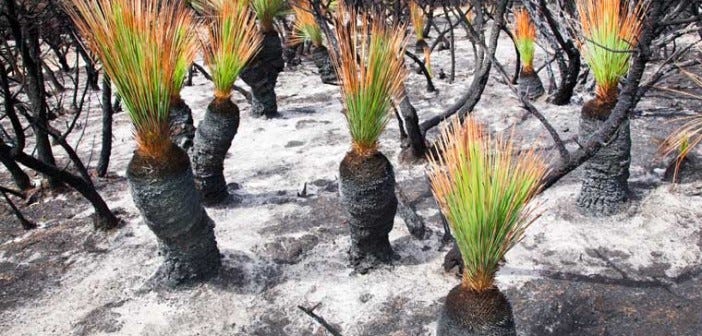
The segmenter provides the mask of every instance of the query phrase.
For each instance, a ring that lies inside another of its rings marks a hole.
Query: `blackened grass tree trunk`
[[[205,211],[195,185],[187,154],[170,141],[168,120],[170,97],[185,74],[174,71],[185,53],[192,52],[198,47],[194,31],[195,18],[180,2],[156,0],[137,2],[129,0],[75,0],[66,8],[82,35],[88,36],[88,45],[97,56],[122,97],[126,109],[134,125],[137,146],[127,168],[127,178],[133,200],[145,222],[157,237],[164,261],[152,279],[158,284],[173,286],[204,280],[216,274],[221,264],[221,259],[213,231],[214,224]],[[124,42],[121,48],[114,48],[114,44]],[[134,54],[144,55],[137,59]]]
[[[182,98],[179,94],[172,97],[169,117],[170,135],[172,141],[186,152],[192,148],[194,143],[195,131],[194,123],[191,109]]]
[[[221,263],[221,259],[213,231],[214,223],[207,214],[201,203],[201,199],[195,187],[194,179],[187,154],[180,148],[172,144],[163,158],[151,158],[136,150],[127,168],[127,176],[133,199],[145,222],[158,238],[161,253],[164,257],[164,262],[159,268],[154,279],[158,283],[174,286],[209,278],[217,273]]]
[[[260,32],[263,36],[261,47],[257,54],[251,58],[240,76],[244,82],[251,87],[252,97],[251,101],[252,107],[251,114],[256,117],[272,118],[278,116],[278,110],[275,89],[278,75],[284,68],[283,52],[282,43],[278,32],[274,27],[274,20],[285,8],[285,2],[281,0],[252,0],[252,6],[259,20]]]
[[[199,124],[195,134],[192,156],[192,164],[198,188],[206,205],[213,205],[224,201],[228,196],[227,186],[223,173],[225,157],[238,130],[240,119],[239,109],[231,100],[231,96],[227,95],[214,98],[207,107],[204,118]]]
[[[442,130],[438,143],[439,151],[431,154],[428,174],[435,197],[453,232],[464,265],[462,282],[450,291],[440,312],[437,328],[437,336],[517,336],[510,303],[495,285],[495,276],[507,251],[519,241],[533,218],[527,205],[540,188],[539,183],[546,171],[546,164],[536,155],[534,150],[517,153],[511,140],[492,140],[475,120],[469,117],[464,123],[456,118]]]
[[[641,31],[641,17],[645,8],[641,5],[630,11],[620,6],[619,0],[606,0],[602,2],[587,0],[578,3],[578,10],[583,29],[584,40],[581,46],[585,59],[593,70],[597,87],[595,99],[586,103],[582,110],[580,124],[580,143],[586,143],[593,134],[605,124],[617,102],[619,79],[628,72],[630,56]],[[628,182],[630,161],[631,139],[628,117],[621,124],[618,130],[597,153],[583,165],[582,187],[576,203],[582,213],[597,216],[606,216],[620,212],[628,200]],[[614,26],[609,22],[620,22]]]
[[[353,143],[350,151],[346,154],[339,167],[341,204],[348,218],[351,240],[349,255],[352,266],[362,274],[378,263],[388,263],[396,258],[387,236],[392,229],[398,203],[395,194],[395,177],[391,163],[378,149],[378,139],[388,120],[392,99],[400,97],[403,91],[403,82],[406,77],[404,62],[405,41],[403,37],[404,27],[390,27],[381,20],[371,20],[368,16],[358,17],[356,12],[341,5],[334,16],[336,39],[339,43],[339,53],[333,55],[334,64],[341,82],[342,95],[346,108],[346,117]]]
[[[197,187],[207,205],[219,204],[228,197],[227,185],[223,173],[225,157],[236,134],[239,124],[239,109],[231,100],[231,94],[234,83],[249,59],[258,53],[262,40],[262,35],[257,31],[255,17],[248,7],[235,2],[225,2],[224,4],[207,9],[211,14],[207,23],[209,36],[208,47],[205,51],[205,57],[209,66],[215,89],[214,98],[207,108],[204,118],[199,124],[195,135],[191,161]],[[222,27],[231,27],[223,30]]]
[[[172,142],[187,152],[193,145],[195,133],[195,128],[193,123],[192,112],[190,108],[181,97],[180,93],[188,78],[191,76],[191,66],[196,55],[195,50],[190,50],[187,52],[181,53],[175,71],[175,77],[177,81],[174,85],[174,91],[171,93],[169,118],[170,136]]]

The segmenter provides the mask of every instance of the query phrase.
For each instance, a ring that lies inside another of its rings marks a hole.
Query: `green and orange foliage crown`
[[[205,59],[210,69],[215,89],[215,97],[227,100],[231,95],[231,91],[236,80],[250,58],[258,52],[263,37],[256,29],[255,17],[249,6],[248,0],[199,0],[199,7],[204,9],[207,32],[207,39],[203,43]]]
[[[586,61],[592,70],[597,86],[597,97],[602,101],[615,101],[617,94],[617,86],[620,78],[628,72],[631,54],[638,41],[642,26],[642,17],[645,11],[647,1],[641,1],[631,10],[619,0],[578,0],[577,7],[582,27],[583,38],[580,44],[580,48]]]
[[[673,131],[669,137],[665,139],[659,150],[664,155],[674,154],[676,158],[673,180],[676,181],[680,169],[682,164],[687,157],[702,141],[702,113],[698,112],[697,114],[684,117],[677,120],[683,122],[682,126]],[[697,87],[702,88],[702,76],[681,69],[681,72],[691,79]],[[682,92],[675,90],[671,90],[691,97],[695,99],[702,100],[702,95],[697,95],[692,93]]]
[[[297,0],[292,3],[292,10],[295,16],[295,20],[293,29],[293,33],[288,42],[291,46],[305,42],[311,42],[316,47],[321,47],[323,43],[323,38],[322,31],[315,18],[312,7],[309,0]]]
[[[134,125],[138,152],[143,156],[160,159],[170,150],[171,144],[168,135],[168,121],[170,98],[180,90],[184,76],[183,65],[193,59],[197,46],[196,37],[193,31],[194,20],[191,12],[177,1],[163,0],[73,0],[66,5],[66,9],[90,48],[101,62],[105,71],[116,87]]]
[[[520,55],[523,65],[523,71],[527,73],[531,73],[534,71],[533,64],[536,36],[536,28],[529,15],[528,11],[522,8],[516,10],[514,14],[515,18],[514,35],[515,43]]]
[[[424,12],[421,6],[417,2],[416,0],[409,0],[408,4],[412,26],[416,37],[417,41],[421,41],[424,40],[423,29],[424,31],[425,17]]]
[[[438,143],[438,154],[430,156],[428,174],[435,197],[450,226],[464,262],[463,286],[476,291],[483,291],[493,287],[495,275],[507,251],[520,241],[526,229],[537,217],[529,203],[540,190],[542,180],[547,171],[544,161],[534,150],[518,151],[511,138],[492,138],[477,121],[470,117],[462,124],[457,118],[442,129]]]
[[[250,0],[252,6],[261,26],[261,30],[265,32],[270,32],[274,31],[274,21],[276,17],[284,15],[287,10],[287,5],[286,0]]]
[[[405,27],[393,27],[381,20],[372,20],[368,15],[359,15],[341,1],[334,15],[335,34],[339,44],[339,52],[331,55],[337,73],[340,80],[343,100],[346,107],[346,117],[353,143],[353,151],[361,155],[368,155],[377,151],[377,142],[389,119],[389,111],[394,99],[401,98],[404,80],[407,74],[404,62],[404,51],[406,46]]]

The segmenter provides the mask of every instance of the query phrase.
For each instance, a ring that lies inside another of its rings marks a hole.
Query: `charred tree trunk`
[[[263,32],[263,36],[262,47],[258,54],[252,59],[241,73],[240,78],[251,87],[252,95],[252,115],[256,117],[264,116],[268,118],[274,117],[278,115],[275,87],[278,75],[284,68],[284,61],[282,57],[283,51],[280,38],[277,32],[273,30],[269,32]]]
[[[158,162],[135,153],[127,168],[127,175],[133,199],[145,222],[158,238],[160,249],[165,260],[156,273],[155,280],[169,286],[175,286],[207,279],[216,274],[221,266],[221,258],[213,231],[214,224],[202,206],[200,197],[197,193],[187,154],[177,146],[172,145],[168,162]]]
[[[437,328],[437,336],[517,336],[511,305],[505,296],[495,287],[482,292],[477,292],[461,284],[453,288],[446,297],[446,301],[440,312]]]
[[[400,114],[402,119],[402,125],[407,135],[409,147],[403,149],[400,155],[403,161],[412,162],[425,159],[427,151],[426,142],[423,134],[419,126],[419,119],[415,108],[414,108],[409,100],[408,95],[405,93],[399,105]]]
[[[195,129],[191,109],[179,95],[171,99],[169,118],[170,131],[170,135],[172,142],[187,152],[193,145],[193,140],[195,136]]]
[[[15,161],[8,157],[0,156],[0,160],[10,173],[16,186],[21,190],[27,189],[31,187],[31,182],[28,176]]]
[[[192,166],[197,188],[202,196],[204,204],[211,205],[221,202],[227,198],[228,194],[226,183],[223,173],[223,166],[225,157],[237,132],[239,124],[239,108],[228,98],[215,98],[208,106],[204,118],[199,124],[195,134],[192,156]]]
[[[392,165],[380,151],[370,155],[360,155],[350,150],[340,164],[340,184],[341,204],[348,217],[351,239],[351,247],[349,251],[350,260],[355,269],[362,273],[379,263],[388,263],[396,258],[389,241],[388,236],[393,227],[393,223],[398,204],[395,192],[395,180]]]
[[[18,44],[26,72],[27,88],[26,93],[28,97],[35,122],[33,126],[36,142],[38,159],[48,166],[55,166],[55,161],[52,150],[47,131],[48,127],[48,113],[45,102],[46,94],[41,65],[41,53],[39,41],[39,30],[37,23],[27,18],[21,18],[18,12],[14,1],[7,1],[7,19],[14,37]],[[57,187],[61,183],[54,177],[47,175],[47,178],[51,187]]]
[[[101,103],[102,105],[102,124],[101,147],[98,163],[96,168],[97,176],[102,177],[106,176],[111,154],[112,144],[112,132],[113,114],[111,97],[112,97],[111,83],[109,78],[105,75],[103,78]]]
[[[531,100],[537,99],[545,93],[543,85],[540,79],[536,73],[532,70],[528,70],[522,69],[519,79],[518,86],[519,94]]]
[[[582,213],[594,216],[607,216],[619,212],[628,200],[628,187],[629,169],[631,158],[630,154],[631,146],[630,126],[628,118],[623,121],[618,130],[608,142],[591,158],[583,164],[582,187],[576,203]],[[605,123],[616,103],[616,98],[611,102],[602,102],[598,99],[585,103],[581,113],[579,143],[586,143],[593,134]]]
[[[336,84],[338,80],[336,73],[332,64],[330,56],[328,50],[323,45],[318,47],[314,47],[312,54],[313,61],[317,68],[321,79],[323,83],[328,84]]]

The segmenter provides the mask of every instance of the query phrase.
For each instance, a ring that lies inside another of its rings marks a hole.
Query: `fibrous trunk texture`
[[[221,258],[213,231],[214,224],[205,211],[196,190],[187,155],[174,144],[166,162],[156,162],[152,159],[142,157],[136,152],[128,166],[127,175],[133,199],[145,222],[158,238],[160,249],[165,259],[155,275],[156,282],[170,286],[185,284],[207,279],[217,273],[221,265]]]
[[[350,150],[340,164],[340,190],[341,202],[348,218],[351,237],[351,247],[349,253],[351,263],[357,270],[364,271],[380,262],[387,263],[392,261],[395,257],[388,238],[388,234],[392,229],[398,203],[395,194],[395,180],[392,165],[382,153],[376,152],[374,154],[361,156]]]
[[[533,70],[529,71],[522,69],[520,75],[518,84],[519,86],[519,94],[526,97],[528,99],[532,100],[542,96],[545,92],[543,85],[539,77]]]
[[[275,30],[268,32],[264,32],[261,50],[250,60],[245,69],[241,72],[240,76],[244,82],[251,87],[252,95],[251,103],[252,105],[252,115],[258,117],[274,117],[278,115],[275,87],[278,75],[284,68],[283,50],[279,36]]]
[[[195,134],[195,129],[192,116],[192,112],[190,108],[180,96],[172,98],[171,103],[169,116],[170,136],[172,142],[187,152],[193,145],[193,141]]]
[[[328,50],[324,46],[314,47],[314,49],[312,52],[312,56],[314,63],[318,69],[320,77],[323,83],[328,84],[335,84],[337,81],[337,76],[331,61]]]
[[[460,285],[455,287],[450,291],[442,308],[437,326],[437,336],[516,336],[516,332],[511,305],[503,294],[496,287],[482,292],[475,291]]]
[[[583,164],[582,187],[577,200],[577,206],[583,214],[595,216],[606,216],[614,214],[620,211],[628,200],[628,181],[629,176],[631,141],[629,120],[627,119],[622,124],[611,140],[606,143],[590,160]],[[596,99],[588,102],[583,106],[580,123],[579,143],[583,143],[604,124],[616,102],[603,103]]]
[[[419,126],[419,121],[416,110],[411,103],[406,92],[405,94],[400,102],[399,107],[401,118],[401,122],[407,136],[407,145],[403,144],[403,148],[400,154],[400,157],[403,162],[420,162],[424,160],[426,155],[427,149],[424,135]]]
[[[203,120],[199,124],[195,136],[191,160],[197,188],[201,194],[206,205],[216,204],[227,198],[228,194],[226,183],[223,174],[223,162],[237,131],[239,123],[239,108],[228,98],[215,98],[208,106]]]

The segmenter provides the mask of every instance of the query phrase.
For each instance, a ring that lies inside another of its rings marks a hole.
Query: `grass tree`
[[[196,55],[196,49],[192,48],[188,48],[181,53],[175,67],[174,82],[174,86],[171,93],[170,112],[169,117],[170,132],[171,140],[177,145],[186,151],[192,148],[195,131],[192,115],[192,111],[182,98],[180,93],[184,85],[189,70]],[[183,30],[177,34],[191,33],[192,32]]]
[[[295,17],[293,36],[290,40],[290,44],[311,43],[312,57],[314,62],[318,69],[320,77],[323,83],[329,84],[333,84],[337,82],[337,77],[330,59],[329,53],[323,42],[323,33],[314,16],[312,7],[309,0],[299,0],[293,3],[292,7]]]
[[[619,0],[578,0],[577,7],[582,27],[581,51],[593,74],[596,82],[595,98],[585,103],[581,112],[579,137],[582,144],[606,121],[617,102],[619,80],[629,71],[631,52],[637,42],[641,29],[641,17],[644,11],[643,2],[631,10]],[[583,165],[582,186],[577,202],[578,207],[583,213],[596,216],[605,216],[619,212],[628,199],[628,187],[631,141],[629,120],[625,120],[622,124],[616,134],[588,161]]]
[[[235,81],[250,58],[257,53],[262,39],[256,28],[255,17],[251,11],[247,0],[204,0],[198,5],[204,8],[206,20],[205,24],[209,38],[204,42],[205,60],[210,69],[215,90],[213,99],[208,106],[204,118],[199,124],[195,136],[192,157],[192,163],[197,186],[206,204],[216,204],[227,198],[228,193],[223,171],[224,160],[238,129],[240,117],[238,107],[231,101],[231,94]]]
[[[425,39],[424,33],[425,21],[425,15],[423,10],[417,0],[410,0],[408,4],[413,31],[416,39],[415,50],[416,53],[424,53],[424,62],[427,69],[431,74],[431,61],[430,63],[431,50]]]
[[[544,162],[533,150],[519,151],[510,139],[493,139],[472,117],[461,123],[457,118],[442,130],[438,142],[438,156],[431,155],[428,174],[435,197],[450,226],[460,252],[464,265],[462,283],[451,290],[441,311],[437,329],[437,336],[457,335],[474,336],[482,335],[499,336],[516,335],[511,306],[506,298],[495,285],[495,276],[505,255],[522,237],[527,227],[535,218],[533,210],[528,204],[540,188],[540,182],[547,170]]]
[[[395,256],[388,239],[388,234],[392,228],[397,207],[394,172],[391,163],[378,149],[378,140],[388,121],[392,100],[400,95],[406,74],[403,55],[406,41],[403,27],[390,27],[380,20],[372,20],[367,16],[359,17],[354,10],[349,9],[341,2],[334,16],[336,38],[339,42],[339,53],[331,55],[340,81],[343,101],[346,108],[345,115],[352,140],[351,150],[344,157],[339,167],[341,203],[348,216],[352,244],[349,253],[352,264],[358,269],[364,270],[378,262],[390,262]]]
[[[133,123],[136,148],[127,168],[127,176],[133,199],[145,222],[158,238],[165,260],[157,273],[157,279],[173,285],[206,278],[216,273],[221,262],[213,231],[214,224],[201,205],[186,153],[170,141],[168,118],[171,98],[178,82],[178,64],[186,53],[195,53],[196,44],[191,13],[177,2],[165,0],[73,0],[66,8],[88,45],[103,64],[103,68],[113,82]]]
[[[286,11],[287,5],[286,0],[249,0],[258,20],[260,31],[263,37],[261,47],[257,54],[251,59],[241,74],[241,78],[251,87],[252,95],[252,115],[258,117],[263,116],[268,118],[278,116],[278,111],[275,90],[278,75],[284,68],[283,51],[281,39],[274,25],[274,19]]]
[[[522,66],[519,77],[519,93],[530,99],[534,99],[542,96],[545,92],[541,81],[534,69],[534,57],[536,37],[536,28],[529,15],[528,11],[522,8],[515,11],[514,40],[522,62]]]
[[[673,182],[678,182],[680,171],[690,159],[690,155],[695,148],[702,142],[702,114],[698,113],[697,114],[680,118],[683,123],[680,127],[674,130],[664,141],[660,149],[663,155],[675,155],[675,162],[666,171],[666,178],[671,178]],[[702,76],[682,70],[683,73],[688,76],[695,85],[702,88]],[[702,100],[702,96],[690,93],[680,92],[686,95],[697,99]]]

